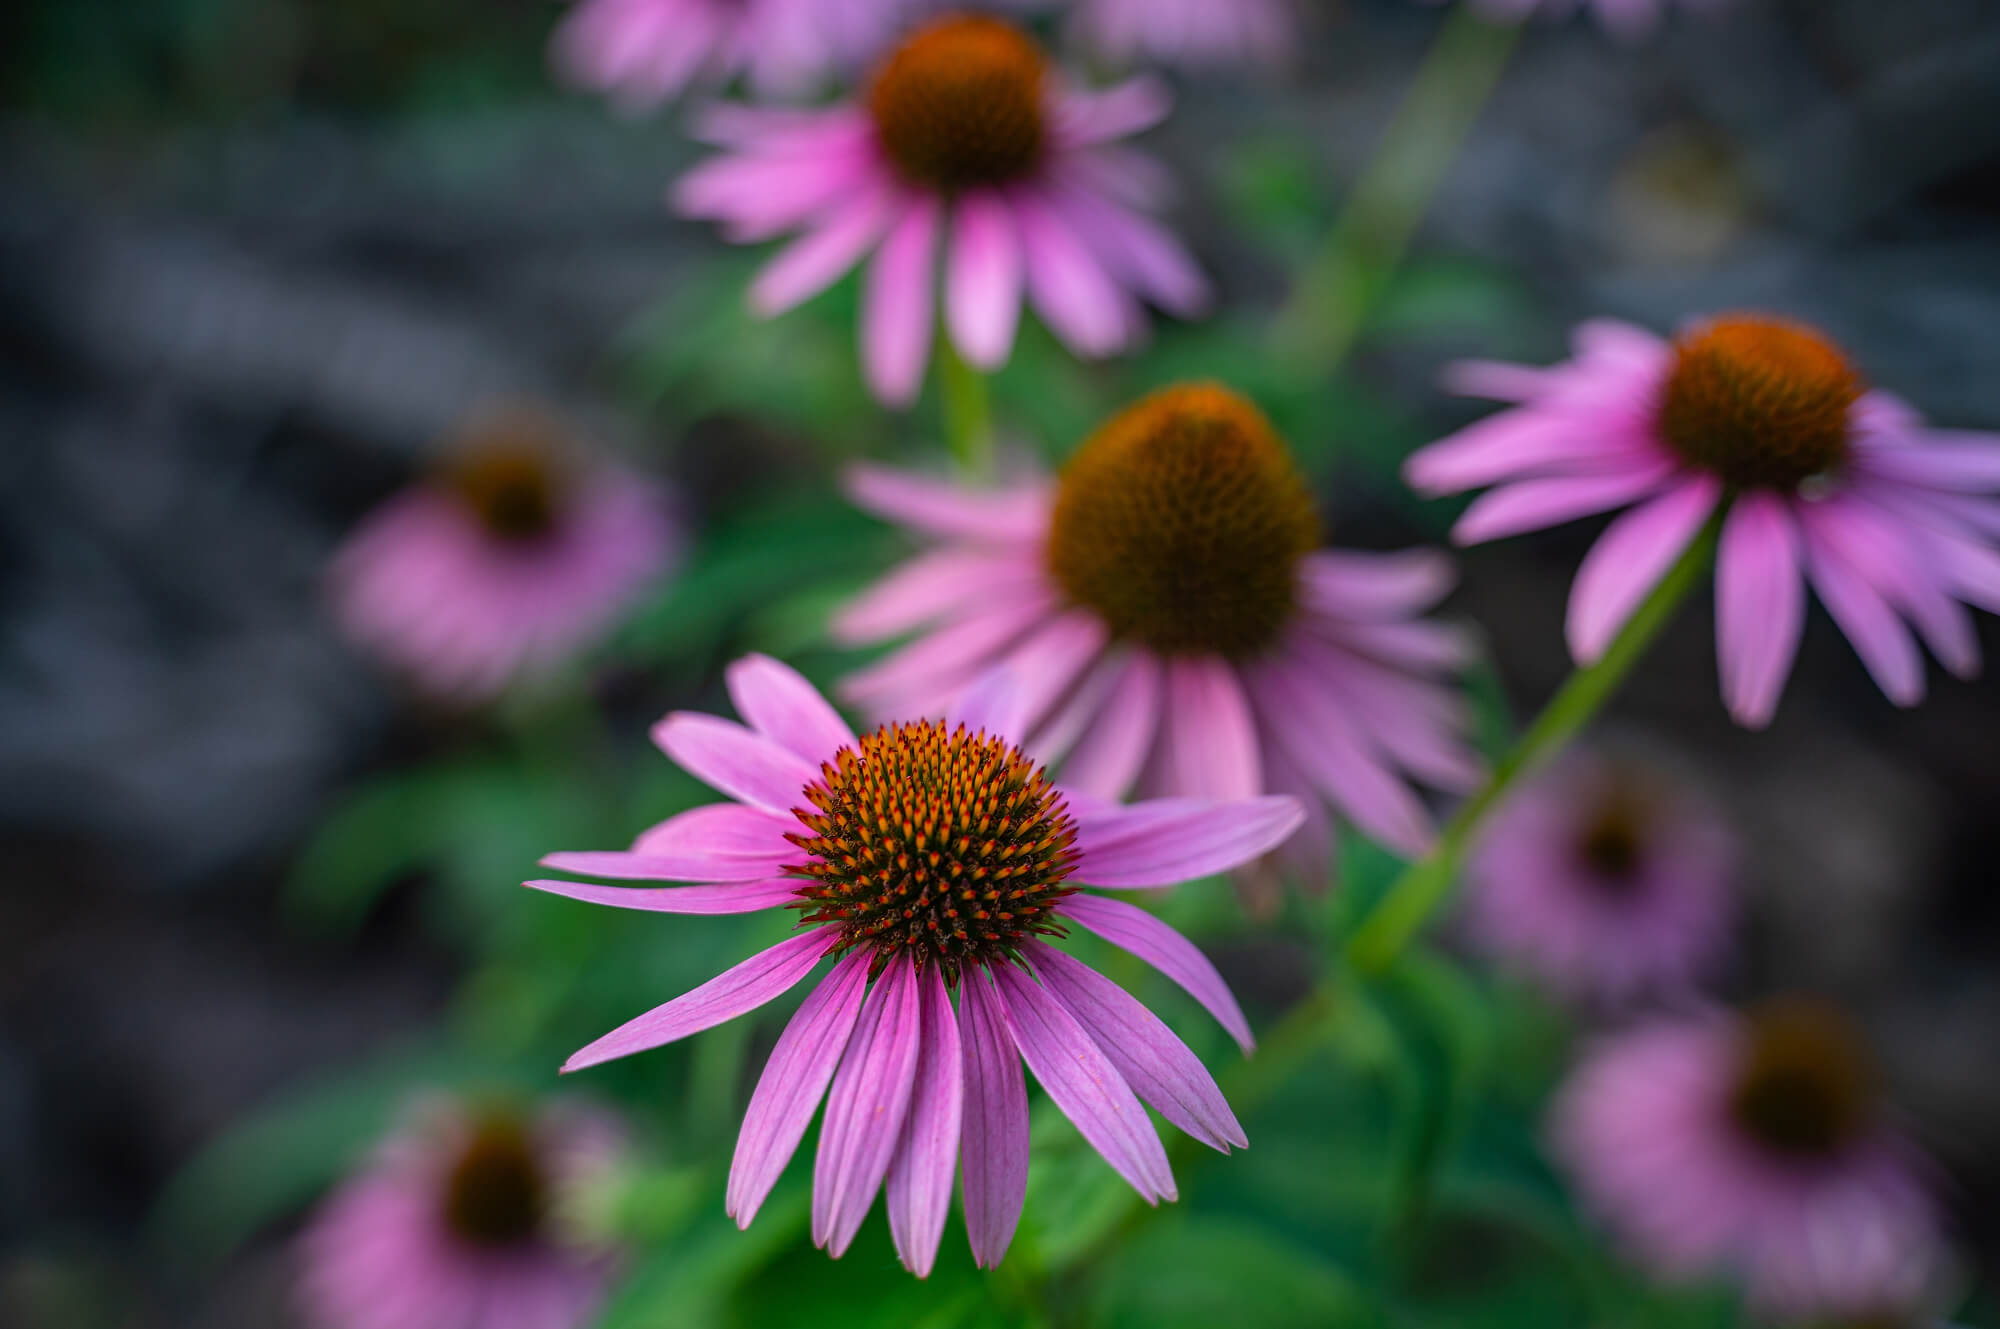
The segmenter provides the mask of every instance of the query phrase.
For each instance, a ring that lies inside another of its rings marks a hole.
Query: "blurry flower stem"
[[[1712,563],[1725,509],[1721,507],[1631,617],[1596,664],[1576,670],[1529,729],[1497,765],[1484,788],[1460,808],[1444,828],[1431,852],[1403,872],[1358,927],[1347,949],[1350,962],[1364,975],[1378,974],[1392,966],[1447,895],[1457,877],[1465,855],[1485,819],[1518,781],[1534,772],[1563,749],[1586,726],[1617,689]]]
[[[1448,16],[1366,169],[1355,184],[1321,254],[1304,270],[1273,328],[1273,344],[1282,364],[1300,374],[1323,375],[1345,358],[1392,282],[1415,232],[1507,64],[1522,25],[1488,23],[1461,3]]]
[[[968,479],[979,480],[990,478],[994,448],[993,426],[989,386],[985,375],[965,362],[947,335],[940,335],[938,355],[941,393],[947,439],[953,455]]]

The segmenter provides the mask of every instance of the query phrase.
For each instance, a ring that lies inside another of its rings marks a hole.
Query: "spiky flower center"
[[[1814,1161],[1835,1157],[1856,1139],[1865,1127],[1874,1103],[1873,1071],[1856,1037],[1837,1012],[1811,1001],[1783,998],[1752,1012],[1739,1056],[1728,1106],[1733,1123],[1755,1144],[1787,1160]]]
[[[1052,909],[1074,890],[1063,884],[1076,864],[1076,823],[1044,770],[1006,740],[931,721],[887,725],[837,753],[803,794],[811,807],[796,814],[810,833],[788,835],[810,858],[786,870],[805,879],[798,891],[805,921],[839,929],[842,949],[870,946],[879,967],[906,950],[920,966],[935,962],[953,983],[963,967],[1006,960],[1035,935],[1063,936]]]
[[[874,77],[869,102],[879,141],[896,168],[913,184],[945,193],[1008,183],[1032,172],[1041,160],[1047,132],[1043,107],[1045,60],[1033,40],[1010,24],[986,17],[956,16],[941,19],[915,32],[890,56]]]
[[[1677,342],[1675,363],[1659,405],[1658,423],[1662,439],[1679,457],[1740,489],[1789,489],[1837,469],[1849,456],[1850,410],[1865,390],[1861,379],[1840,350],[1810,328],[1768,317],[1740,315],[1720,318]]]
[[[1097,612],[1113,632],[1165,653],[1217,653],[1239,659],[1271,645],[1293,613],[1297,564],[1319,543],[1320,527],[1306,482],[1265,416],[1245,398],[1215,384],[1195,384],[1164,389],[1113,418],[1084,443],[1065,468],[1053,515],[1047,555],[1050,572],[1072,600]]]
[[[502,437],[470,445],[448,463],[443,473],[444,486],[469,510],[488,534],[505,543],[531,543],[552,534],[560,519],[567,484],[549,448],[524,437]]]
[[[495,1114],[477,1124],[445,1180],[444,1222],[448,1230],[470,1244],[483,1247],[506,1247],[528,1241],[540,1231],[548,1203],[547,1183],[527,1125],[511,1115]]]

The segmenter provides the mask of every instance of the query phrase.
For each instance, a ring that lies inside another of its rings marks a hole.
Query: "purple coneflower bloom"
[[[1322,550],[1313,499],[1287,448],[1253,404],[1217,385],[1165,389],[1115,417],[1077,451],[1054,484],[1040,478],[985,494],[873,466],[854,472],[849,490],[863,507],[941,542],[864,593],[835,617],[834,635],[852,645],[921,632],[916,641],[846,679],[842,694],[876,714],[939,714],[986,669],[1003,664],[1033,683],[1024,710],[1029,752],[1061,769],[1065,785],[1110,800],[1132,791],[1238,799],[1267,791],[1298,795],[1310,813],[1307,827],[1281,850],[1281,860],[1316,886],[1327,882],[1335,836],[1329,806],[1386,845],[1414,857],[1430,845],[1433,823],[1407,776],[1453,791],[1477,785],[1479,764],[1463,744],[1464,702],[1437,679],[1463,662],[1467,647],[1454,631],[1416,616],[1447,593],[1454,577],[1448,559],[1429,551],[1383,554]]]
[[[1707,801],[1660,772],[1625,758],[1574,752],[1550,771],[1513,793],[1484,829],[1466,866],[1465,917],[1473,939],[1486,951],[1569,997],[1618,1004],[1639,996],[1686,991],[1711,971],[1728,944],[1735,913],[1735,847],[1726,823]]]
[[[1520,22],[1538,13],[1558,18],[1575,11],[1581,3],[1592,9],[1606,29],[1619,39],[1636,40],[1652,35],[1674,0],[1465,0],[1478,14],[1498,22]],[[1689,10],[1716,12],[1734,0],[1679,0]],[[1426,0],[1434,4],[1441,0]]]
[[[2000,610],[2000,502],[2000,436],[1931,431],[1908,404],[1866,386],[1837,347],[1801,325],[1756,315],[1731,315],[1696,325],[1671,344],[1627,324],[1599,320],[1578,328],[1574,360],[1548,369],[1486,363],[1458,365],[1452,375],[1459,390],[1519,404],[1413,455],[1405,471],[1412,486],[1433,496],[1498,485],[1467,509],[1453,535],[1471,544],[1636,504],[1611,524],[1581,564],[1568,606],[1568,641],[1579,663],[1593,663],[1717,509],[1727,505],[1717,564],[1717,642],[1723,698],[1735,720],[1754,729],[1771,721],[1796,654],[1809,582],[1886,694],[1898,705],[1913,705],[1924,693],[1923,666],[1910,623],[1951,673],[1971,677],[1981,663],[1973,626],[1961,602]]]
[[[890,724],[858,738],[812,686],[782,663],[752,655],[728,669],[729,692],[749,727],[702,714],[672,714],[653,731],[656,742],[680,765],[735,800],[680,814],[640,836],[630,852],[552,854],[545,865],[597,877],[702,883],[654,888],[534,881],[536,889],[618,907],[692,914],[798,910],[798,933],[580,1050],[563,1067],[570,1071],[672,1042],[763,1006],[833,960],[778,1040],[747,1109],[728,1183],[727,1212],[747,1228],[826,1097],[814,1174],[812,1235],[836,1257],[845,1252],[884,1185],[893,1240],[905,1265],[922,1277],[933,1267],[958,1167],[972,1251],[981,1266],[997,1265],[1010,1243],[1024,1201],[1030,1137],[1021,1058],[1089,1142],[1150,1203],[1176,1196],[1166,1154],[1139,1100],[1201,1141],[1224,1151],[1246,1139],[1211,1077],[1188,1048],[1128,993],[1048,943],[1076,924],[1151,963],[1202,1003],[1247,1050],[1250,1030],[1221,977],[1194,946],[1142,908],[1078,888],[1146,889],[1222,871],[1271,848],[1299,825],[1300,809],[1282,796],[1228,804],[1183,799],[1119,808],[1064,793],[1016,745],[1020,697],[1011,678],[996,674],[947,721]]]
[[[579,1190],[613,1166],[622,1148],[622,1134],[610,1117],[575,1105],[560,1105],[528,1115],[511,1108],[482,1108],[433,1099],[419,1106],[405,1126],[385,1140],[371,1161],[331,1196],[302,1237],[300,1297],[308,1320],[319,1329],[577,1329],[590,1322],[615,1271],[617,1253],[572,1232],[563,1212]]]
[[[766,317],[788,310],[826,288],[873,251],[861,302],[862,359],[869,384],[881,401],[906,406],[920,393],[934,334],[937,269],[942,254],[944,325],[958,353],[979,369],[996,369],[1009,359],[1024,295],[1054,332],[1080,355],[1105,356],[1126,347],[1145,329],[1141,297],[1175,313],[1193,315],[1207,302],[1207,284],[1177,240],[1143,213],[1159,204],[1166,189],[1154,162],[1114,142],[1159,122],[1168,110],[1169,96],[1155,81],[1136,80],[1099,94],[1062,86],[1029,36],[996,18],[958,16],[939,20],[914,33],[879,67],[863,101],[816,112],[722,108],[708,115],[701,132],[728,151],[682,178],[673,196],[683,214],[720,221],[730,239],[751,243],[804,230],[757,278],[749,294],[753,309]]]
[[[1593,1210],[1625,1239],[1634,1256],[1663,1276],[1678,1278],[1730,1271],[1743,1281],[1756,1301],[1780,1315],[1800,1318],[1871,1314],[1918,1305],[1941,1252],[1936,1216],[1912,1148],[1884,1119],[1871,1068],[1852,1033],[1835,1013],[1817,1004],[1789,998],[1740,1016],[1719,1012],[1685,1016],[1614,1035],[1589,1054],[1560,1093],[1553,1115],[1554,1144]]]
[[[335,615],[347,636],[436,696],[462,700],[489,699],[516,681],[544,674],[588,645],[670,567],[679,540],[659,495],[649,483],[610,463],[568,455],[548,421],[510,413],[472,430],[436,476],[392,499],[368,518],[335,558],[329,583]]]

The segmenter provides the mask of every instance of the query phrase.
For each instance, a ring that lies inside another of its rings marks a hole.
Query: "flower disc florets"
[[[1850,411],[1865,389],[1861,379],[1840,350],[1811,329],[1780,320],[1748,315],[1721,318],[1682,338],[1659,406],[1658,423],[1662,439],[1675,454],[1740,489],[1765,488],[1787,490],[1837,469],[1849,453]]]
[[[1845,1021],[1834,1011],[1808,1001],[1786,1000],[1769,1003],[1750,1016],[1728,1104],[1733,1121],[1753,1142],[1782,1157],[1806,1162],[1837,1157],[1866,1127],[1873,1105],[1873,1069]]]
[[[912,183],[948,194],[971,188],[1004,184],[1031,173],[1041,161],[1046,135],[1044,104],[1045,60],[1033,40],[1012,25],[991,18],[958,16],[941,19],[919,30],[891,55],[875,76],[868,100],[880,144],[901,174]]]
[[[1215,385],[1185,385],[1158,392],[1111,420],[1081,447],[1064,470],[1051,526],[1047,560],[1055,580],[1074,601],[1097,612],[1117,636],[1134,639],[1162,653],[1217,653],[1232,659],[1252,655],[1273,642],[1294,611],[1297,562],[1319,544],[1320,528],[1305,480],[1262,412],[1240,395]]]
[[[538,1234],[548,1205],[548,1185],[526,1124],[508,1115],[494,1115],[477,1124],[445,1181],[444,1221],[447,1229],[466,1242],[483,1247],[507,1247],[526,1241]]]
[[[467,447],[447,465],[442,476],[446,489],[461,501],[490,535],[504,542],[528,543],[548,536],[558,525],[567,483],[550,447],[525,436],[504,436]]]
[[[805,921],[839,928],[842,949],[865,945],[874,950],[877,969],[906,949],[920,966],[935,962],[953,983],[964,966],[1008,960],[1034,935],[1065,936],[1051,911],[1072,889],[1062,884],[1076,865],[1076,823],[1043,769],[1006,740],[929,721],[884,726],[822,764],[822,778],[803,792],[812,809],[795,812],[811,833],[788,835],[811,859],[786,870],[807,879],[798,890]]]

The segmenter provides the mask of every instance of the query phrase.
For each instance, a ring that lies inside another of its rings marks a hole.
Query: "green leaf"
[[[1217,1329],[1221,1326],[1256,1326],[1260,1329],[1336,1329],[1381,1323],[1367,1296],[1343,1270],[1277,1232],[1242,1219],[1193,1216],[1166,1220],[1141,1233],[1111,1258],[1095,1291],[1096,1323],[1108,1329]]]

